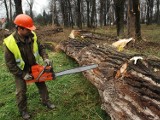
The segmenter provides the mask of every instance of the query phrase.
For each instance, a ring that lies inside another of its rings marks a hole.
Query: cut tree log
[[[95,85],[99,92],[102,102],[101,108],[105,110],[110,116],[112,120],[160,120],[160,59],[158,58],[148,57],[144,55],[140,54],[129,54],[116,51],[116,49],[108,45],[102,46],[104,45],[97,45],[87,41],[69,40],[70,41],[65,41],[60,44],[60,48],[68,55],[76,60],[81,66],[95,63],[99,65],[98,68],[91,70],[83,72],[84,76],[94,85]]]
[[[94,32],[85,30],[72,30],[69,36],[68,37],[72,39],[76,39],[81,38],[83,39],[86,38],[94,40],[94,39],[104,41],[105,40],[112,41],[113,43],[113,39],[115,41],[119,40],[115,37],[104,34]]]

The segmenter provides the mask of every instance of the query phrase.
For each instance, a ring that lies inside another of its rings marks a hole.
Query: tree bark
[[[129,0],[128,9],[128,36],[131,37],[135,38],[136,39],[141,39],[141,33],[140,18],[140,11],[139,4],[139,0]]]
[[[152,24],[152,20],[153,10],[154,4],[154,0],[146,0],[147,6],[147,11],[146,20],[147,18],[146,24],[148,25]]]
[[[90,27],[90,20],[89,13],[90,15],[90,10],[89,6],[90,4],[89,0],[86,0],[87,8],[87,27]]]
[[[23,13],[22,8],[22,1],[20,0],[14,0],[15,4],[16,13],[16,17],[18,14],[22,14]]]
[[[116,21],[117,32],[117,36],[122,37],[124,36],[124,6],[125,0],[114,0],[115,7]]]
[[[69,40],[64,42],[60,44],[60,48],[68,55],[76,60],[81,66],[91,64],[98,64],[98,68],[90,70],[83,72],[84,76],[87,77],[90,82],[95,85],[99,92],[102,102],[102,107],[110,116],[112,120],[156,120],[160,119],[160,62],[160,58],[154,58],[148,57],[144,55],[135,55],[118,52],[113,48],[108,45],[96,45],[88,41]],[[135,61],[131,60],[135,56],[140,56],[144,59],[138,59],[135,65]]]
[[[12,2],[13,1],[9,0],[10,12],[10,22],[12,22]]]
[[[101,28],[102,27],[104,22],[104,0],[100,0],[100,19],[99,17],[100,23]]]
[[[77,27],[81,29],[82,29],[82,25],[81,12],[81,0],[77,0]]]
[[[8,9],[7,2],[8,1],[4,0],[4,4],[6,9],[7,21],[9,24],[9,13]]]
[[[96,20],[97,22],[96,18],[97,20],[96,15],[96,0],[92,0],[92,5],[91,18],[91,26],[92,28],[96,27]]]
[[[157,5],[157,10],[156,21],[159,26],[160,24],[160,7],[159,9],[160,5],[160,0],[157,0],[157,4],[156,7]]]

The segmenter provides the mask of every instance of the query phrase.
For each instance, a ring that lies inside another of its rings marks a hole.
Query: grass
[[[49,110],[45,107],[40,104],[38,91],[35,85],[28,85],[28,89],[27,93],[28,99],[28,104],[29,112],[32,116],[32,120],[88,120],[108,120],[110,119],[106,112],[100,109],[101,104],[98,92],[96,88],[85,78],[83,77],[82,73],[75,73],[77,74],[72,74],[59,77],[56,78],[56,80],[47,82],[46,83],[48,87],[49,92],[51,101],[53,101],[57,108],[54,110]],[[21,117],[19,116],[18,109],[16,105],[15,92],[15,86],[14,79],[10,73],[8,72],[4,63],[4,60],[2,48],[0,48],[1,49],[0,54],[0,63],[1,67],[0,72],[0,81],[1,85],[0,90],[0,120],[21,120]],[[68,57],[63,53],[61,52],[53,53],[49,52],[50,57],[54,62],[54,68],[55,72],[58,72],[67,69],[77,67],[78,65],[74,60]]]

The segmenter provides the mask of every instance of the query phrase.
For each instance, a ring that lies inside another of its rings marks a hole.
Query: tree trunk
[[[153,5],[154,7],[153,3],[154,5],[154,0],[146,0],[147,6],[147,14],[146,18],[147,20],[146,24],[149,25],[152,23],[152,19],[153,15],[152,17],[153,13]]]
[[[81,12],[81,0],[77,0],[77,24],[78,28],[82,29],[82,25]]]
[[[55,0],[53,0],[51,1],[51,5],[50,8],[51,6],[50,10],[51,8],[52,20],[52,25],[53,27],[55,23],[54,19],[55,21],[55,13],[54,15],[55,10],[54,12],[56,4]]]
[[[89,6],[90,4],[88,3],[91,3],[87,0],[86,0],[87,6],[87,27],[90,27],[90,16],[89,18],[90,10]]]
[[[92,28],[96,27],[95,20],[96,22],[96,0],[92,0],[92,6],[91,19],[91,26]]]
[[[103,23],[105,27],[107,24],[107,20],[106,22],[107,18],[106,20],[107,8],[107,0],[104,0],[104,14],[103,15],[104,23]]]
[[[73,18],[72,9],[71,5],[70,0],[67,0],[69,9],[69,22],[71,27],[73,28],[74,23],[73,22]]]
[[[7,2],[8,1],[4,0],[4,3],[6,11],[7,19],[7,23],[9,23],[9,13],[8,9]]]
[[[68,5],[66,1],[65,0],[61,0],[60,3],[62,13],[64,25],[64,27],[68,27],[69,26],[68,19],[69,21],[68,12]]]
[[[19,14],[22,14],[23,13],[22,8],[22,1],[20,0],[14,0],[15,4],[16,16]]]
[[[100,26],[102,27],[104,22],[104,18],[103,20],[104,14],[104,0],[100,0],[100,19],[99,17],[100,21]]]
[[[28,3],[30,10],[29,8],[30,14],[30,16],[33,20],[33,14],[32,7],[33,9],[34,0],[30,0],[30,2],[27,0],[26,0]]]
[[[90,82],[95,85],[99,92],[102,102],[102,107],[110,116],[112,120],[159,120],[160,118],[160,63],[160,59],[156,58],[152,58],[142,55],[138,55],[140,59],[136,61],[138,62],[132,60],[135,55],[127,54],[120,52],[118,52],[114,49],[108,45],[96,45],[86,41],[69,40],[64,42],[60,44],[60,48],[68,55],[76,60],[81,66],[91,64],[98,64],[98,68],[90,70],[83,72],[84,76],[87,77]]]
[[[136,39],[141,39],[141,35],[140,20],[140,13],[139,4],[139,0],[129,0],[128,9],[128,36],[131,37],[135,38]]]
[[[13,1],[9,0],[10,12],[10,24],[12,21],[12,2]]]
[[[160,9],[159,8],[160,4],[160,0],[157,0],[157,12],[156,21],[159,26],[160,24]]]
[[[54,25],[59,26],[60,26],[59,22],[58,21],[58,15],[57,11],[56,0],[52,0],[50,6],[51,13],[52,17],[52,26],[56,26]]]
[[[117,36],[122,37],[124,36],[124,6],[125,0],[120,0],[122,1],[118,0],[114,0],[115,7],[116,21],[117,32]]]

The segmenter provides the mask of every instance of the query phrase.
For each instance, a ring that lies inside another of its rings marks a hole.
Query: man
[[[51,63],[46,53],[43,45],[39,42],[35,33],[32,31],[36,29],[36,28],[33,23],[33,21],[31,17],[22,13],[15,18],[14,22],[16,25],[16,31],[4,40],[5,50],[5,58],[6,64],[10,72],[14,75],[15,79],[16,89],[16,98],[19,111],[23,119],[27,119],[31,118],[27,111],[27,99],[26,94],[27,88],[25,80],[29,80],[33,79],[30,73],[31,73],[31,66],[37,64],[38,64],[39,59],[40,55],[44,61],[45,64],[50,65]],[[52,109],[56,107],[54,105],[50,103],[49,99],[48,92],[45,82],[39,82],[35,83],[38,88],[42,103],[44,105],[51,109]]]

